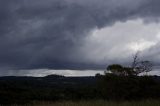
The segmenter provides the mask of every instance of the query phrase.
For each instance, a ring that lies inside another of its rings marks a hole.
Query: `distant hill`
[[[81,85],[85,86],[83,85],[89,86],[94,85],[96,82],[96,77],[89,77],[91,76],[87,77],[67,77],[59,75],[47,75],[49,76],[41,77],[35,77],[19,76],[10,76],[0,77],[0,84],[4,84],[13,83],[18,85],[16,86],[29,86],[44,87],[42,86],[47,87],[66,87],[64,86],[76,87]]]

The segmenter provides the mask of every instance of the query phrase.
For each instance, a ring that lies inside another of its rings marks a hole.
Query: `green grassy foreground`
[[[53,103],[49,102],[34,102],[33,104],[23,105],[24,106],[160,106],[160,101],[158,100],[150,100],[140,101],[134,102],[136,101],[128,102],[129,101],[123,102],[114,102],[99,100],[97,101],[81,101],[77,102],[69,101],[57,102]],[[23,106],[21,105],[11,105],[14,106]],[[0,105],[0,106],[4,106],[2,105]]]

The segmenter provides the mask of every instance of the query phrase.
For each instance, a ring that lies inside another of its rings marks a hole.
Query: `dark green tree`
[[[111,73],[115,75],[122,76],[128,76],[135,75],[135,73],[131,67],[125,67],[121,65],[117,64],[112,64],[114,65],[109,65],[107,68],[107,72],[104,73]]]
[[[124,75],[123,68],[124,67],[118,64],[112,64],[114,65],[110,65],[107,67],[107,71],[113,73],[111,74],[120,75]],[[107,73],[107,72],[106,71],[106,73]]]

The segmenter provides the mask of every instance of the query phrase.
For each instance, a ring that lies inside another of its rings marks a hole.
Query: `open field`
[[[77,102],[69,101],[57,102],[53,103],[49,102],[35,102],[32,104],[28,104],[22,106],[159,106],[160,106],[160,101],[158,100],[150,100],[140,101],[134,102],[136,101],[128,102],[129,101],[123,102],[116,102],[108,101],[99,100],[95,101],[81,101]],[[14,106],[21,106],[23,105],[11,105]],[[0,105],[0,106],[4,106],[2,105]]]

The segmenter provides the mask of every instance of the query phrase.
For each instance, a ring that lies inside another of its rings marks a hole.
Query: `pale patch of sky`
[[[33,70],[20,70],[16,72],[18,73],[14,73],[15,71],[14,69],[12,72],[2,76],[31,76],[38,77],[42,77],[53,74],[67,76],[65,77],[70,76],[74,76],[72,77],[81,76],[94,76],[98,73],[102,75],[104,75],[104,71],[106,70],[58,70],[42,69],[37,69]],[[160,76],[160,71],[158,69],[154,69],[154,70],[148,73],[148,75],[156,75]],[[140,75],[145,74],[147,73],[143,73]]]

